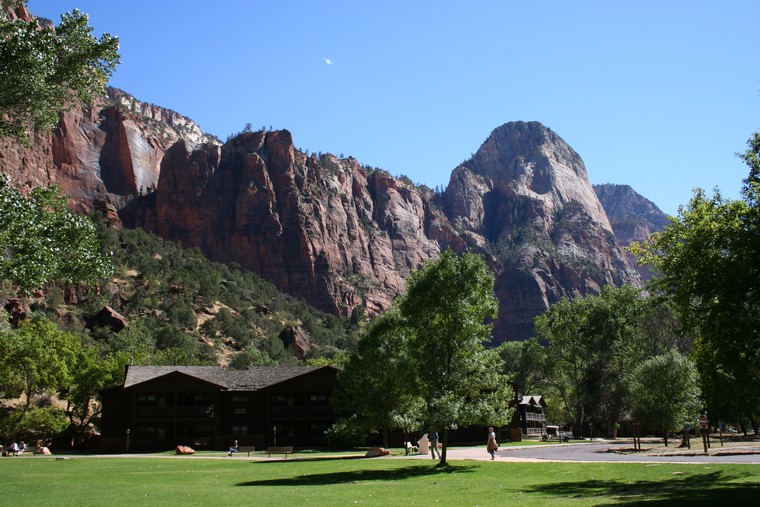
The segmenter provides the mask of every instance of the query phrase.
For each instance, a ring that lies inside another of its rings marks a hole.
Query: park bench
[[[247,446],[241,445],[237,447],[237,452],[242,453],[244,452],[247,453],[247,456],[250,457],[250,453],[254,451],[255,450],[255,446]]]
[[[293,452],[293,448],[292,446],[288,446],[284,447],[280,446],[282,447],[267,447],[267,452],[270,458],[272,454],[284,454],[287,458],[287,455]]]

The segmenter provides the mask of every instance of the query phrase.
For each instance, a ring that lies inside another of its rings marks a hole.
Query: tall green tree
[[[370,431],[379,430],[382,436],[384,446],[388,447],[388,430],[401,429],[406,435],[412,430],[418,430],[422,416],[423,394],[415,389],[414,374],[408,356],[408,341],[412,331],[406,324],[397,309],[393,308],[383,315],[375,319],[365,335],[361,338],[340,375],[339,382],[345,391],[339,398],[342,409],[357,416],[355,422]]]
[[[129,363],[129,356],[124,352],[103,357],[98,354],[95,348],[87,346],[82,346],[75,353],[75,361],[70,370],[69,383],[60,387],[61,396],[67,402],[66,413],[71,424],[76,442],[82,441],[88,429],[95,424],[102,411],[100,392],[105,389],[117,386],[124,378],[124,366]]]
[[[109,257],[100,252],[97,231],[89,218],[71,213],[67,208],[67,198],[61,195],[57,188],[35,188],[28,198],[11,187],[8,178],[1,178],[0,183],[0,278],[11,283],[20,294],[25,295],[51,281],[66,283],[94,283],[112,274],[112,266]]]
[[[588,296],[572,300],[561,300],[535,319],[538,338],[548,342],[547,355],[552,374],[549,381],[555,386],[569,413],[573,414],[574,428],[583,428],[587,423],[605,425],[609,434],[626,409],[629,386],[627,374],[647,356],[641,316],[645,314],[645,300],[636,288],[629,286],[618,288],[606,286],[599,296]]]
[[[740,417],[751,420],[756,429],[757,408],[760,404],[760,320],[760,230],[760,134],[755,133],[749,141],[747,151],[741,156],[750,168],[749,176],[744,181],[741,200],[724,199],[717,189],[710,197],[698,189],[687,206],[679,208],[678,214],[666,229],[633,248],[640,261],[652,265],[657,275],[652,281],[652,289],[671,296],[685,333],[690,333],[696,337],[694,352],[709,407],[722,407],[720,417]]]
[[[631,412],[635,420],[643,424],[651,430],[659,430],[664,436],[665,445],[667,446],[669,432],[681,428],[684,424],[695,421],[701,407],[699,380],[696,367],[690,359],[674,349],[662,354],[649,358],[639,365],[631,374]]]
[[[3,360],[0,364],[0,397],[8,399],[16,398],[22,395],[25,400],[13,416],[13,420],[18,423],[31,408],[36,395],[55,394],[61,389],[70,386],[72,377],[72,369],[81,346],[81,339],[73,334],[62,331],[51,322],[45,319],[36,319],[22,324],[16,330],[0,331],[0,356]],[[9,429],[14,430],[17,424],[11,424]]]
[[[507,376],[503,374],[503,364],[498,352],[485,346],[491,339],[492,320],[497,314],[497,301],[493,292],[494,278],[481,256],[470,253],[459,256],[447,249],[437,260],[427,261],[420,270],[411,275],[406,295],[400,300],[399,307],[407,325],[414,329],[409,338],[407,351],[416,376],[415,387],[425,396],[426,406],[425,420],[427,428],[441,430],[443,447],[440,464],[446,464],[448,430],[476,424],[506,425],[511,418],[513,393]]]
[[[60,24],[55,28],[38,24],[37,19],[26,21],[20,19],[10,20],[7,10],[19,2],[8,0],[3,0],[0,5],[0,137],[13,136],[23,141],[27,141],[27,130],[29,126],[40,129],[51,129],[56,125],[59,113],[74,106],[79,101],[89,103],[95,95],[103,93],[108,80],[119,63],[118,38],[105,33],[98,38],[93,36],[87,15],[76,10],[62,15]]]
[[[523,394],[532,394],[543,384],[546,378],[546,364],[547,358],[546,349],[534,338],[524,341],[505,342],[498,349],[504,363],[504,371],[519,387]]]

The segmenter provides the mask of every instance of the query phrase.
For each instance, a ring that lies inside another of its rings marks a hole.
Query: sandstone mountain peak
[[[585,166],[579,155],[553,131],[537,122],[510,122],[495,129],[472,157],[454,170],[444,196],[445,213],[471,245],[490,253],[497,270],[496,291],[501,302],[499,322],[505,326],[494,330],[499,339],[524,339],[532,334],[532,319],[561,298],[599,292],[604,284],[642,283],[633,263],[615,242],[610,222],[588,179]]]
[[[612,226],[617,242],[622,246],[627,246],[634,242],[645,241],[652,233],[662,231],[669,223],[668,216],[659,209],[655,204],[638,193],[631,186],[616,184],[594,185],[594,190],[603,206]],[[651,277],[651,273],[643,266],[637,266],[642,279],[646,280]],[[633,258],[629,256],[632,262]]]
[[[396,294],[404,292],[408,275],[448,247],[459,253],[468,249],[484,255],[496,274],[496,291],[501,310],[493,331],[497,341],[528,338],[533,333],[533,318],[561,298],[599,293],[604,284],[640,283],[640,276],[615,239],[610,222],[592,187],[580,156],[550,129],[536,122],[509,122],[495,129],[470,159],[452,170],[449,186],[442,194],[392,177],[388,172],[360,165],[358,160],[326,154],[307,154],[295,148],[290,131],[243,132],[224,143],[204,134],[193,121],[173,111],[140,101],[120,90],[109,89],[109,96],[95,104],[64,113],[54,134],[38,134],[28,148],[6,140],[0,141],[0,172],[11,175],[16,185],[29,187],[59,183],[78,210],[114,209],[127,227],[140,227],[188,247],[198,247],[209,258],[224,262],[235,262],[271,281],[281,290],[335,314],[377,314],[390,307]]]
[[[546,217],[558,211],[568,202],[577,202],[586,207],[594,221],[611,230],[608,220],[594,193],[581,157],[558,135],[538,122],[509,122],[495,129],[469,161],[462,165],[477,175],[489,178],[502,195],[508,199],[520,195],[528,197],[544,207],[542,211],[535,210],[536,214]]]

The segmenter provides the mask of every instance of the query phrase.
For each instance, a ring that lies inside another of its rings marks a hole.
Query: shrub
[[[366,431],[359,426],[356,419],[356,415],[352,415],[351,417],[338,420],[329,428],[325,432],[325,438],[329,447],[336,449],[350,449],[364,445],[366,437]]]

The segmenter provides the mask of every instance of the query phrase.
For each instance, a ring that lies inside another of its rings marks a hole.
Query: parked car
[[[546,425],[546,432],[542,436],[542,440],[546,441],[554,439],[563,441],[567,442],[572,436],[570,432],[560,430],[560,426]]]

